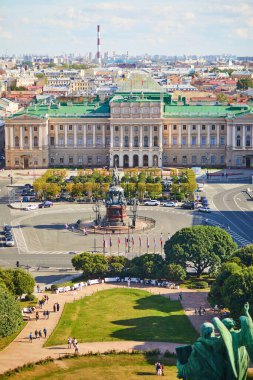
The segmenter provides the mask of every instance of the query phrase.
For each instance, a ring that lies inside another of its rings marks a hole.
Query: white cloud
[[[235,29],[235,35],[241,38],[247,39],[248,37],[249,39],[249,33],[248,29],[244,28],[239,28]]]
[[[12,40],[12,34],[6,30],[1,26],[0,27],[0,32],[1,38],[10,40],[11,38]]]

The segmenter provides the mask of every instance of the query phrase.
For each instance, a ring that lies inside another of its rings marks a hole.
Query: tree
[[[19,304],[18,303],[10,292],[2,287],[0,287],[0,338],[8,336],[16,332],[22,326],[23,320]]]
[[[237,81],[237,89],[242,90],[248,90],[246,89],[251,88],[253,87],[253,83],[252,79],[248,78],[242,78]]]
[[[192,226],[194,227],[184,228],[174,234],[170,240],[166,241],[164,248],[167,264],[180,264],[184,269],[191,268],[195,270],[199,277],[205,269],[213,270],[224,262],[228,260],[236,249],[237,245],[228,233],[219,227],[203,226]]]
[[[6,286],[6,287],[13,295],[20,296],[23,294],[31,293],[34,291],[35,281],[33,277],[28,273],[22,269],[9,269],[5,270],[1,269],[0,272],[0,277]]]
[[[82,270],[85,278],[88,279],[107,276],[108,270],[108,264],[106,258],[103,254],[91,254],[87,252],[84,252],[78,255],[77,255],[72,258],[72,263],[73,265],[76,270]]]
[[[123,256],[109,256],[108,258],[107,256],[108,268],[108,275],[113,277],[116,276],[124,276],[129,266],[129,260]]]
[[[234,252],[233,257],[234,258],[238,258],[240,263],[243,265],[249,266],[253,265],[253,244],[251,244],[246,246],[245,246]]]
[[[143,255],[135,258],[131,260],[130,265],[130,271],[131,275],[133,275],[142,279],[155,279],[164,277],[165,264],[163,259],[160,255],[154,254],[145,254]]]
[[[183,267],[177,264],[170,264],[165,267],[165,278],[169,281],[176,282],[174,283],[182,282],[186,277],[186,272]]]
[[[220,94],[217,94],[216,98],[218,102],[225,103],[229,102],[228,101],[228,100],[227,96],[223,93],[218,93]]]

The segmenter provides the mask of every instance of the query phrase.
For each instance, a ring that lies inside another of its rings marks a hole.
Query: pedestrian
[[[57,310],[58,312],[60,309],[60,304],[58,303],[56,304]]]
[[[37,285],[37,293],[40,293],[40,287],[41,286]]]
[[[49,319],[50,312],[49,311],[49,310],[46,311],[47,319]]]
[[[161,365],[161,375],[164,376],[164,366],[162,362]]]
[[[30,331],[29,338],[29,342],[32,343],[33,339],[32,331],[31,333]]]
[[[38,330],[36,328],[35,333],[35,337],[37,340],[38,334]]]
[[[76,343],[74,347],[75,347],[75,354],[79,354],[79,350],[78,343]]]
[[[65,224],[65,229],[68,230],[69,228],[68,224]]]
[[[198,309],[196,307],[195,309],[195,315],[199,314],[198,313]]]
[[[53,306],[53,310],[55,313],[57,309],[56,304],[56,302]]]
[[[42,337],[42,332],[43,331],[39,330],[38,335],[39,335],[39,339],[43,338]]]
[[[45,310],[44,309],[43,314],[44,319],[45,319],[47,314]]]
[[[75,338],[73,338],[72,341],[73,346],[75,346],[77,343],[77,339]]]
[[[47,336],[47,329],[45,327],[43,330],[44,334],[44,338],[48,337]]]
[[[71,348],[72,344],[72,338],[69,337],[68,340],[68,348]]]
[[[48,294],[47,296],[46,294],[45,299],[47,304],[48,304],[49,298]]]
[[[155,363],[156,373],[159,377],[161,374],[161,366],[160,362],[156,362],[158,363]]]
[[[36,311],[36,316],[35,314],[36,320],[37,322],[39,319],[39,313],[40,312]]]

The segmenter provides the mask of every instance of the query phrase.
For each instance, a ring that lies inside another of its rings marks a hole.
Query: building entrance
[[[28,169],[29,167],[29,158],[28,157],[24,157],[24,169]]]

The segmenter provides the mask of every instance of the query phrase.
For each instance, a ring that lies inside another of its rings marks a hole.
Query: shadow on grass
[[[157,310],[157,311],[165,313],[182,311],[182,307],[179,301],[172,301],[168,298],[163,297],[159,295],[151,295],[146,297],[138,299],[137,303],[134,307],[134,309],[141,310]]]
[[[155,316],[121,320],[116,321],[112,321],[113,324],[118,325],[125,326],[126,328],[111,333],[110,336],[117,339],[122,340],[149,341],[167,342],[176,343],[183,343],[188,344],[194,342],[198,336],[197,334],[190,324],[186,316],[182,315],[173,315],[169,316]]]

